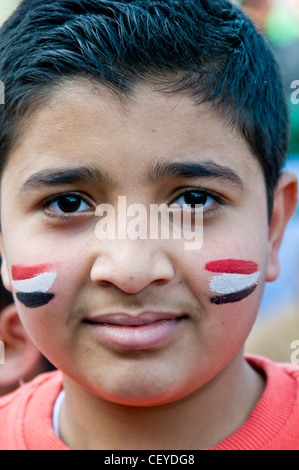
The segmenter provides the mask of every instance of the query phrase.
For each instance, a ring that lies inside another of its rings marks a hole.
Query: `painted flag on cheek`
[[[41,265],[27,266],[16,265],[12,266],[12,286],[15,290],[17,299],[27,307],[30,308],[36,308],[47,304],[54,296],[54,294],[49,292],[56,278],[57,274],[54,264],[39,264]]]
[[[209,298],[211,302],[218,305],[240,301],[249,296],[256,289],[259,276],[258,266],[255,262],[242,260],[227,259],[223,260],[213,261],[209,263],[205,267],[207,271],[215,273],[209,284],[211,292],[216,294]]]

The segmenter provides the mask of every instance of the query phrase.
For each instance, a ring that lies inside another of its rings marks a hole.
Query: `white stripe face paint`
[[[220,294],[228,294],[238,292],[243,290],[257,283],[260,273],[258,270],[256,273],[250,274],[225,273],[214,276],[211,280],[209,284],[211,291]]]
[[[36,276],[32,278],[12,281],[12,285],[17,291],[25,293],[39,292],[46,293],[52,286],[56,278],[57,273],[53,272],[46,272]]]

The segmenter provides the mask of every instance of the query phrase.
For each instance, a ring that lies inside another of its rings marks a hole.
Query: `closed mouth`
[[[122,313],[103,315],[85,320],[84,323],[91,329],[101,342],[113,349],[122,350],[145,350],[163,346],[167,340],[173,337],[173,335],[188,316],[184,314],[177,314],[150,312],[144,312],[135,316]]]
[[[91,317],[84,320],[87,323],[91,323],[96,324],[121,326],[134,327],[142,326],[152,324],[160,321],[164,321],[177,320],[188,316],[185,314],[181,314],[157,312],[143,312],[139,314],[134,315],[123,313],[104,314],[96,317]]]

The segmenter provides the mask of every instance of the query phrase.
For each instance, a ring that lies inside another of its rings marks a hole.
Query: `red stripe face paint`
[[[46,263],[42,264],[30,266],[16,265],[13,265],[11,269],[12,275],[13,280],[22,280],[35,277],[38,275],[43,273],[47,271],[51,271],[54,265],[49,263]]]
[[[205,269],[216,274],[211,279],[209,284],[211,292],[217,295],[210,296],[210,301],[218,305],[240,301],[249,296],[256,289],[259,276],[258,266],[256,262],[236,259],[226,259],[224,260],[212,261],[205,266]]]
[[[54,294],[49,292],[48,292],[52,286],[57,276],[56,265],[44,263],[42,264],[30,266],[14,265],[11,270],[12,274],[12,286],[16,291],[16,295],[19,301],[29,308],[36,308],[44,305],[54,298]]]
[[[206,265],[205,269],[208,271],[218,273],[229,273],[248,274],[252,274],[258,270],[258,266],[255,262],[251,261],[247,261],[235,259],[226,259],[224,260],[212,261]]]

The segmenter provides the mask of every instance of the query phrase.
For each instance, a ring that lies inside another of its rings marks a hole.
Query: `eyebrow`
[[[154,183],[161,179],[169,177],[192,178],[200,177],[207,178],[216,178],[225,182],[228,182],[237,186],[243,187],[243,183],[240,177],[234,170],[230,168],[211,161],[206,161],[202,162],[182,162],[184,163],[178,162],[169,163],[163,162],[158,162],[155,166],[149,173],[149,180]]]
[[[81,167],[59,169],[55,168],[42,170],[31,175],[22,186],[21,192],[29,188],[38,188],[42,186],[51,186],[67,184],[90,183],[92,182],[100,184],[104,184],[108,182],[108,175],[99,170],[97,167],[89,166],[79,166]]]
[[[199,177],[206,178],[215,178],[238,186],[243,187],[243,183],[241,179],[235,171],[228,167],[223,166],[211,161],[199,162],[186,162],[157,162],[153,168],[149,170],[147,178],[150,183],[155,183],[162,179],[173,177],[180,178],[195,178]],[[73,168],[52,168],[39,171],[29,177],[22,186],[20,192],[33,188],[37,189],[43,186],[57,186],[65,184],[69,185],[81,183],[94,183],[103,185],[112,184],[108,175],[102,171],[97,167],[87,165]]]

